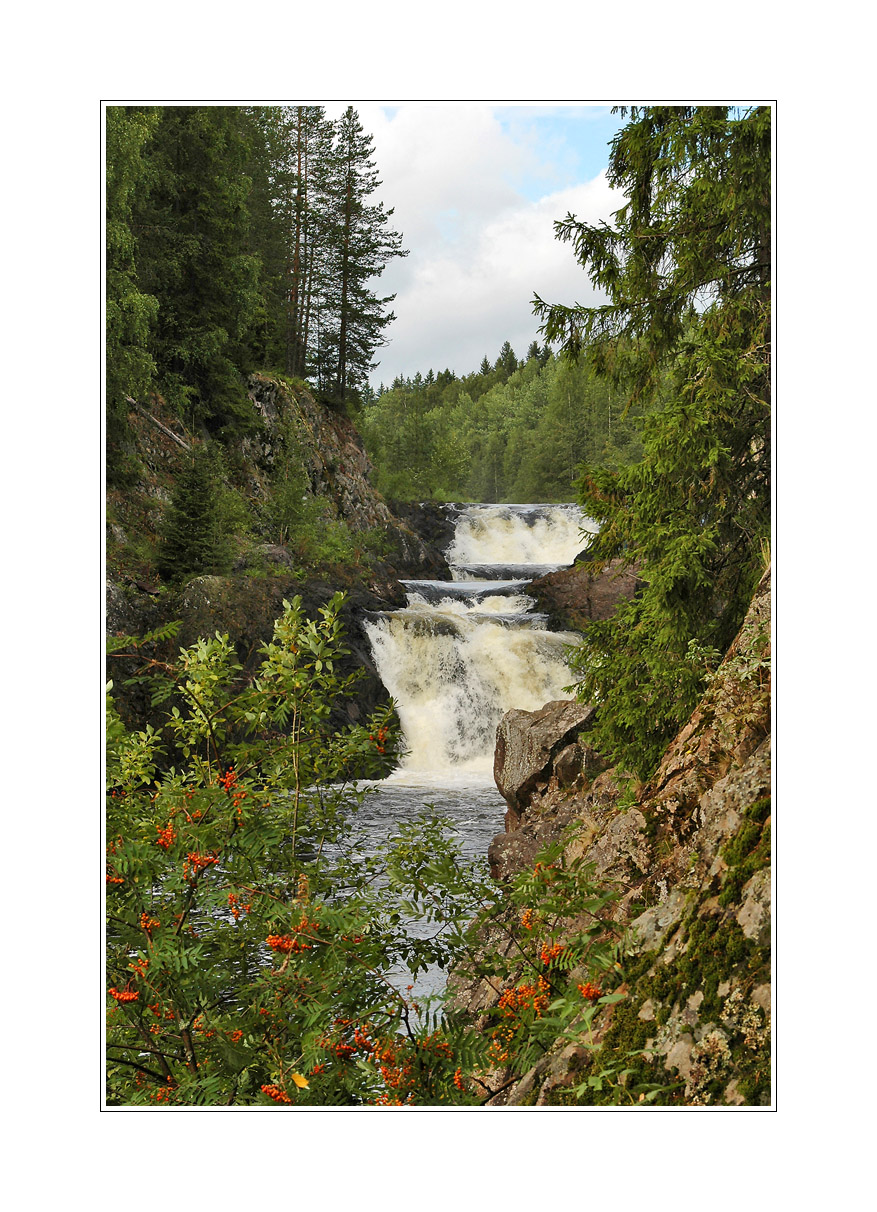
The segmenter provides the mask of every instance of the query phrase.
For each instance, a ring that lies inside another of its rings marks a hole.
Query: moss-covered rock
[[[592,863],[599,878],[619,889],[614,920],[626,929],[618,1001],[602,1008],[582,1038],[560,1037],[530,1072],[503,1076],[506,1086],[490,1105],[586,1106],[615,1105],[713,1106],[770,1104],[771,894],[770,573],[765,573],[741,631],[703,699],[647,785],[639,786],[609,770],[587,787],[564,787],[548,773],[522,809],[520,826],[513,835],[528,843],[506,854],[506,879],[515,873],[515,856],[530,864],[535,848],[569,830],[564,862]],[[491,1006],[490,982],[483,978],[458,985],[457,1005],[485,1013]]]

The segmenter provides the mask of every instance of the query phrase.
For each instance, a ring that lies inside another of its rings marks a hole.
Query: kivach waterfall
[[[403,609],[374,616],[365,624],[381,680],[396,702],[409,753],[396,777],[424,784],[491,780],[496,729],[504,713],[512,707],[533,711],[554,699],[563,698],[572,677],[564,659],[565,647],[577,637],[547,630],[545,617],[535,612],[526,591],[529,581],[570,564],[585,544],[583,533],[588,523],[579,507],[571,505],[469,505],[445,507],[457,513],[454,539],[446,554],[453,581],[404,581],[408,605]]]
[[[564,688],[574,680],[565,660],[566,647],[578,638],[573,634],[551,632],[526,591],[531,580],[571,564],[595,528],[577,505],[495,505],[446,505],[456,520],[454,538],[446,553],[452,581],[406,580],[407,605],[403,609],[369,615],[364,624],[381,681],[396,702],[408,753],[392,776],[372,786],[356,818],[351,842],[368,850],[394,832],[398,824],[428,808],[453,821],[457,842],[466,858],[485,861],[489,842],[503,829],[506,806],[493,781],[493,760],[497,726],[508,709],[536,710],[551,700],[570,697]],[[413,982],[416,997],[436,993],[444,986],[445,974],[431,969]],[[401,991],[409,985],[411,974],[403,969],[385,974]],[[412,935],[430,929],[412,922]]]

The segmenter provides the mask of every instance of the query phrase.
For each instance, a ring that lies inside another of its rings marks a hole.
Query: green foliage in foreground
[[[242,685],[228,638],[218,635],[183,650],[175,666],[155,668],[145,655],[159,635],[111,640],[110,655],[140,653],[155,703],[166,704],[165,727],[128,733],[108,699],[106,852],[107,968],[107,1103],[113,1107],[479,1105],[496,1089],[498,1066],[504,1084],[523,1072],[567,1029],[586,1042],[595,1008],[618,997],[597,987],[617,959],[619,941],[604,915],[613,895],[596,887],[588,871],[566,869],[556,854],[504,891],[479,868],[463,864],[440,818],[407,823],[372,856],[346,841],[351,818],[365,794],[344,781],[351,769],[380,777],[397,758],[400,743],[389,708],[365,725],[332,734],[327,723],[333,703],[351,689],[335,672],[342,646],[338,594],[315,621],[304,618],[298,599],[286,605],[255,681]],[[444,968],[466,958],[503,993],[483,1033],[398,989],[388,975],[404,966],[414,975],[435,963]],[[481,927],[492,922],[500,942],[476,953],[477,937],[467,922],[477,911]],[[414,938],[407,924],[419,920],[429,923],[428,938]],[[508,904],[520,909],[520,919],[509,926]],[[632,1097],[616,1080],[619,1099]]]

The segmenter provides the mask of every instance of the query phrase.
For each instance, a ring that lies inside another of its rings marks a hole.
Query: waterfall
[[[399,777],[428,784],[446,784],[450,781],[491,781],[496,729],[503,714],[512,707],[533,711],[553,699],[567,697],[563,689],[572,679],[564,657],[567,645],[576,641],[576,635],[550,632],[526,591],[530,580],[571,564],[593,526],[576,505],[472,505],[446,507],[456,515],[455,536],[446,554],[453,581],[404,581],[408,600],[405,609],[370,616],[365,625],[380,678],[397,703],[408,752],[398,773]]]

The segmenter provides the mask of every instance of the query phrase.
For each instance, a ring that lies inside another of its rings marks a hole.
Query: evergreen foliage
[[[158,113],[131,113],[118,106],[107,110],[106,144],[107,149],[106,198],[106,391],[108,428],[112,440],[118,445],[125,437],[129,398],[140,398],[148,389],[156,369],[150,349],[150,337],[158,306],[157,300],[140,289],[136,271],[137,243],[132,225],[137,192],[143,188],[147,173],[147,166],[144,150],[157,123]]]
[[[372,156],[373,137],[365,134],[355,111],[350,106],[334,126],[335,142],[329,165],[327,188],[330,202],[326,246],[327,264],[319,306],[318,362],[320,387],[330,400],[343,404],[358,399],[370,372],[377,364],[371,360],[375,349],[383,343],[382,331],[395,317],[387,308],[395,296],[378,297],[368,284],[382,273],[391,257],[408,255],[401,247],[401,235],[387,228],[393,211],[367,201],[380,184]]]
[[[627,407],[664,396],[644,424],[642,461],[623,468],[588,467],[581,481],[581,503],[601,528],[589,551],[594,570],[618,556],[635,566],[649,587],[608,622],[591,625],[573,663],[584,676],[578,693],[602,705],[597,737],[607,755],[645,776],[652,770],[668,740],[693,709],[713,662],[736,634],[762,569],[762,548],[770,527],[770,286],[771,146],[769,109],[761,106],[739,114],[728,107],[660,107],[633,108],[628,124],[613,141],[608,180],[627,196],[612,225],[590,226],[569,215],[555,227],[610,302],[588,310],[534,302],[547,341],[559,341],[569,359],[583,357],[606,382],[623,391]]]
[[[405,255],[399,234],[389,229],[390,212],[368,200],[379,184],[368,138],[352,108],[335,124],[326,120],[323,107],[115,106],[107,107],[107,354],[108,458],[111,474],[120,463],[128,396],[143,404],[148,393],[157,390],[187,426],[223,440],[258,424],[243,384],[253,369],[280,368],[298,378],[312,377],[329,398],[345,405],[357,404],[390,316],[390,297],[379,297],[370,287],[391,257]]]
[[[519,363],[507,341],[493,366],[484,358],[481,371],[457,379],[449,370],[397,381],[365,409],[357,421],[376,471],[376,487],[389,498],[485,501],[531,501],[560,502],[574,499],[584,463],[617,465],[640,457],[640,408],[631,409],[625,418],[612,413],[612,389],[588,368],[553,359],[549,348],[529,352],[526,362]]]
[[[214,457],[207,448],[198,448],[185,472],[178,478],[173,497],[166,515],[158,553],[158,570],[167,580],[181,580],[187,577],[226,572],[230,565],[230,551],[227,533],[222,524],[221,487]]]
[[[258,318],[260,258],[251,250],[248,202],[252,182],[245,174],[248,153],[247,130],[240,111],[234,107],[161,107],[149,147],[151,182],[137,201],[134,217],[139,232],[137,270],[142,287],[159,301],[151,348],[157,368],[156,385],[185,421],[205,426],[213,434],[228,426],[252,424],[252,411],[243,389],[243,375],[254,368],[253,346]]]

